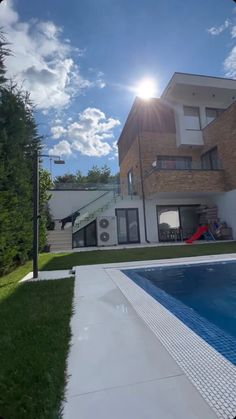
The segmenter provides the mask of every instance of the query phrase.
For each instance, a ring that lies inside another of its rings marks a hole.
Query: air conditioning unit
[[[97,245],[100,246],[109,246],[116,245],[117,243],[117,230],[116,217],[114,216],[101,216],[97,217]]]

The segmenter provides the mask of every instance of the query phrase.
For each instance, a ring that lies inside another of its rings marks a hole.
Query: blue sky
[[[178,71],[218,76],[236,77],[236,14],[233,0],[201,0],[195,1],[161,0],[43,0],[36,2],[25,0],[5,0],[0,6],[0,24],[4,29],[11,43],[14,54],[7,62],[9,76],[13,77],[25,88],[31,91],[32,98],[37,106],[36,116],[41,133],[46,135],[45,152],[60,154],[66,162],[65,166],[54,166],[53,175],[80,170],[84,173],[94,164],[101,166],[107,163],[115,173],[118,169],[116,142],[135,96],[134,86],[142,79],[148,76],[155,79],[160,94],[174,72]]]

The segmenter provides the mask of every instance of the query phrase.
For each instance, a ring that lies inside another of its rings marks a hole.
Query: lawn
[[[73,278],[54,281],[43,281],[34,283],[22,284],[17,283],[22,276],[31,269],[31,264],[27,263],[24,267],[19,268],[7,276],[0,278],[0,407],[0,416],[4,419],[60,419],[60,403],[62,399],[65,382],[65,364],[69,346],[70,332],[69,323],[72,312]]]
[[[231,253],[236,253],[236,242],[226,242],[222,243],[218,242],[217,243],[186,245],[181,246],[179,245],[136,248],[120,250],[109,250],[103,251],[103,250],[68,253],[62,253],[54,254],[46,253],[40,255],[39,264],[41,270],[68,269],[74,266],[81,265],[85,265],[122,262],[136,261],[162,259],[197,256]]]
[[[31,283],[19,284],[19,280],[27,273],[32,270],[32,263],[28,262],[10,274],[0,278],[0,419],[61,419],[60,407],[66,379],[65,375],[66,359],[69,347],[70,333],[69,323],[72,312],[72,303],[74,283],[73,278],[54,281],[42,281]],[[77,265],[134,261],[231,253],[236,253],[236,241],[227,243],[211,243],[202,245],[182,246],[162,246],[119,250],[75,252],[76,253],[41,254],[39,258],[39,265],[41,270],[69,269]]]

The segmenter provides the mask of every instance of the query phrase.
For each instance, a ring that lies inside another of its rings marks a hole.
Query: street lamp
[[[53,158],[55,164],[65,164],[65,160],[61,160],[60,156],[40,154],[37,149],[34,154],[33,169],[33,278],[36,279],[38,278],[38,260],[39,238],[39,220],[40,216],[39,211],[39,161],[41,157],[45,157],[51,159]]]

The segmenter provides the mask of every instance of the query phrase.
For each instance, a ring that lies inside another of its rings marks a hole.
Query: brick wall
[[[155,170],[152,174],[145,178],[144,181],[145,192],[146,196],[150,196],[158,192],[217,192],[221,192],[225,191],[224,171],[216,171],[194,170],[189,171],[187,170]]]
[[[152,170],[152,163],[156,160],[157,156],[183,156],[192,157],[192,162],[200,162],[201,149],[188,147],[184,148],[177,148],[176,143],[176,135],[169,133],[165,134],[149,132],[145,132],[140,135],[140,146],[142,161],[143,178]],[[138,136],[136,138],[127,152],[120,165],[120,171],[121,189],[123,194],[127,194],[127,174],[132,168],[134,179],[134,189],[137,194],[141,195],[141,183],[139,153],[139,145]],[[177,191],[179,186],[177,180],[173,190]],[[176,171],[172,172],[176,174]]]
[[[225,171],[226,190],[231,190],[236,189],[236,103],[234,103],[225,111],[214,121],[206,127],[203,131],[204,144],[203,153],[208,151],[216,146],[218,150],[218,156],[222,167]]]
[[[125,156],[124,156],[120,165],[120,174],[121,190],[122,194],[126,195],[128,194],[128,190],[127,175],[130,170],[134,171],[133,172],[134,187],[133,188],[135,193],[136,193],[141,196],[140,170],[139,149],[138,138],[136,138],[133,142],[131,146]]]

